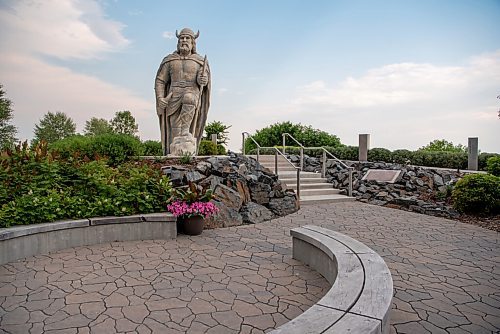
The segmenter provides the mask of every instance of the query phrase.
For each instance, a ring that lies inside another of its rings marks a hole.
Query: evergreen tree
[[[16,140],[17,129],[14,125],[10,124],[13,117],[12,103],[8,98],[4,97],[5,93],[1,84],[0,85],[0,149],[7,147],[12,146]]]

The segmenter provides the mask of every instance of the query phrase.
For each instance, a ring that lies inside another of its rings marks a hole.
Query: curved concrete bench
[[[176,218],[171,213],[155,213],[121,217],[104,217],[30,225],[19,226],[8,228],[0,229],[0,265],[20,259],[39,254],[43,254],[63,249],[74,247],[117,241],[147,240],[156,239],[175,239],[177,234]]]
[[[333,285],[322,299],[298,317],[271,332],[275,334],[334,333],[389,333],[389,315],[391,308],[393,292],[393,284],[390,272],[383,259],[374,251],[362,243],[343,234],[319,227],[313,226],[292,229],[291,234],[293,238],[293,257],[307,264],[320,273]]]

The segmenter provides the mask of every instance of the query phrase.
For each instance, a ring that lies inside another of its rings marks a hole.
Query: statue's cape
[[[190,128],[193,134],[197,139],[197,149],[202,138],[210,104],[211,84],[211,74],[208,62],[207,60],[206,71],[209,79],[207,85],[203,87],[200,93],[201,95],[200,101],[196,108],[196,115]],[[160,121],[160,128],[165,130],[162,140],[165,146],[165,153],[170,154],[170,148],[168,144],[172,142],[172,140],[168,125],[170,121],[169,116],[165,116],[166,112],[165,108],[161,108],[157,102],[156,106]],[[156,78],[157,78],[162,68],[169,62],[175,60],[189,59],[196,62],[202,66],[204,62],[204,58],[197,54],[192,54],[186,57],[182,57],[176,52],[175,52],[165,57],[162,61],[157,72]],[[162,96],[166,96],[171,84],[169,79],[165,84],[165,91]]]

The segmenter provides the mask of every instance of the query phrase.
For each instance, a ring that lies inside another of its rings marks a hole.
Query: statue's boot
[[[191,133],[189,131],[195,115],[195,105],[191,104],[183,104],[180,115],[181,124],[181,136],[187,136]]]

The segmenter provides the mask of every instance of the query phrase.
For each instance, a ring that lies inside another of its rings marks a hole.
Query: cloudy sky
[[[467,145],[467,137],[479,137],[479,149],[485,152],[500,152],[500,120],[498,116],[500,88],[500,0],[411,0],[401,1],[379,0],[330,0],[176,1],[0,0],[0,83],[14,104],[15,124],[19,130],[19,137],[30,139],[33,135],[33,127],[47,111],[63,111],[75,120],[78,131],[82,131],[86,120],[95,117],[111,119],[116,111],[129,109],[138,121],[141,139],[160,139],[154,104],[154,77],[162,57],[176,49],[175,30],[190,27],[201,32],[197,44],[198,53],[208,56],[212,72],[213,90],[209,121],[218,120],[231,126],[229,148],[239,150],[242,131],[254,132],[273,123],[285,121],[299,122],[338,135],[344,144],[357,145],[358,133],[371,133],[371,147],[416,149],[437,138]]]

